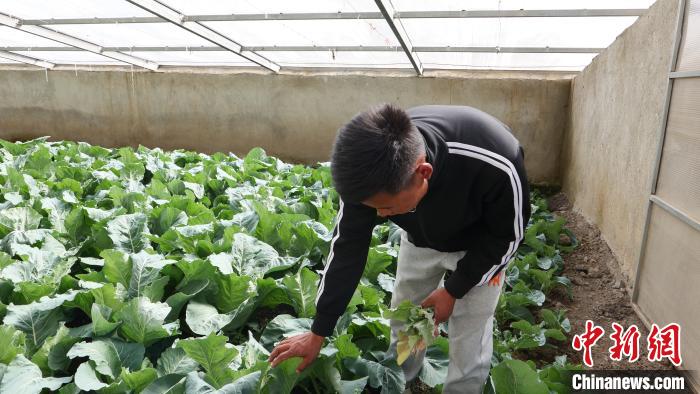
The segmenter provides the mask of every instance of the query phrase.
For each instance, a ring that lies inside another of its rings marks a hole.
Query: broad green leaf
[[[197,199],[201,199],[204,195],[204,188],[202,185],[190,182],[183,182],[185,188],[193,192],[193,193]]]
[[[230,253],[222,252],[220,253],[212,254],[207,257],[207,260],[220,271],[223,275],[228,275],[233,273],[232,263],[234,260],[233,256]]]
[[[123,307],[126,296],[126,290],[123,285],[120,284],[114,285],[110,283],[106,283],[101,287],[88,290],[90,291],[79,293],[74,300],[66,304],[67,307],[79,307],[85,314],[90,315],[92,314],[92,305],[95,303],[109,307],[114,313]]]
[[[65,248],[61,243],[51,236],[46,236],[41,248],[32,247],[27,245],[17,244],[12,247],[14,253],[22,257],[23,261],[11,264],[4,268],[0,273],[0,277],[10,280],[15,283],[30,282],[52,284],[59,284],[62,277],[66,276],[77,259],[74,257],[69,257]]]
[[[233,371],[228,368],[228,364],[235,358],[238,353],[237,350],[227,343],[227,337],[213,334],[211,334],[206,337],[188,339],[177,342],[177,347],[182,348],[187,354],[190,357],[200,364],[206,372],[206,381],[216,388],[220,388],[229,383],[232,378]]]
[[[21,194],[17,192],[7,192],[9,193],[4,193],[3,198],[4,196],[5,200],[10,202],[15,206],[20,204],[24,201],[23,198]]]
[[[10,231],[24,231],[38,228],[42,217],[40,214],[30,207],[14,207],[0,210],[0,235],[3,236],[7,235]]]
[[[21,248],[25,246],[37,246],[46,239],[51,236],[51,230],[47,229],[32,229],[34,230],[16,231],[12,231],[4,237],[0,243],[2,250],[12,255],[16,255],[18,250],[22,250]]]
[[[128,255],[119,251],[111,249],[101,251],[100,255],[104,260],[104,267],[102,271],[106,279],[115,284],[119,283],[126,288],[130,286],[132,270],[132,262]]]
[[[186,393],[209,394],[253,394],[258,393],[258,387],[261,376],[261,371],[256,371],[237,379],[233,382],[225,385],[218,389],[208,383],[199,376],[196,372],[192,372],[187,375],[185,389]]]
[[[109,221],[106,226],[107,232],[114,245],[114,248],[121,251],[131,253],[138,253],[150,244],[146,235],[148,234],[147,219],[147,215],[140,213],[133,214],[120,215]]]
[[[390,293],[393,293],[394,289],[395,282],[395,278],[391,276],[384,273],[379,273],[377,279],[378,284],[380,285],[382,289]]]
[[[276,250],[271,246],[255,238],[243,233],[235,233],[233,240],[233,244],[231,252],[233,259],[232,264],[236,272],[240,275],[248,275],[252,277],[261,277],[272,271],[283,269],[290,266],[294,263],[281,258]]]
[[[207,288],[209,284],[209,280],[195,280],[190,282],[179,291],[171,295],[166,299],[166,303],[172,308],[164,321],[170,322],[176,319],[179,315],[182,308],[188,301]],[[224,293],[219,293],[222,299],[226,297]]]
[[[91,221],[84,208],[82,207],[75,207],[67,214],[64,223],[65,229],[73,244],[77,245],[87,237],[90,235],[91,231],[90,227]]]
[[[160,377],[150,384],[140,393],[143,394],[185,394],[185,381],[186,379],[183,375],[176,374],[162,376]]]
[[[85,213],[89,219],[95,222],[103,222],[121,212],[123,212],[123,208],[116,208],[109,210],[87,207],[82,207]]]
[[[175,263],[175,261],[167,259],[158,254],[151,254],[143,251],[130,255],[132,270],[128,288],[129,297],[141,297],[146,287],[154,283],[160,276],[160,270],[167,265]]]
[[[35,145],[34,150],[28,156],[23,169],[39,179],[47,179],[50,177],[51,169],[53,165],[52,156],[48,148],[43,145]]]
[[[23,354],[25,349],[25,333],[21,332],[10,326],[0,325],[0,363],[5,364],[9,364],[14,359],[17,354]]]
[[[4,319],[3,323],[14,327],[22,331],[26,334],[28,349],[28,354],[31,354],[42,345],[45,339],[55,334],[58,329],[63,314],[60,307],[64,302],[73,300],[78,292],[72,291],[67,293],[56,296],[52,298],[44,297],[38,301],[25,305],[17,305],[11,304],[7,306],[7,314]]]
[[[164,351],[158,360],[157,371],[160,376],[170,375],[172,374],[184,376],[191,372],[196,370],[199,364],[195,360],[188,356],[183,348],[178,347],[176,348],[169,348]]]
[[[186,311],[186,322],[190,329],[196,334],[205,336],[219,331],[233,320],[234,316],[231,314],[219,314],[216,308],[206,303],[203,303],[193,300],[189,302]]]
[[[113,379],[119,375],[123,367],[132,370],[138,370],[143,360],[145,350],[142,344],[129,343],[116,339],[98,339],[91,342],[83,342],[75,344],[70,350],[67,355],[71,359],[78,357],[87,357],[94,362],[94,369],[101,374],[109,377]]]
[[[305,267],[294,275],[285,276],[282,281],[286,288],[287,293],[291,300],[296,312],[299,317],[307,317],[312,318],[316,313],[315,301],[318,287],[319,275]]]
[[[370,247],[368,253],[367,261],[363,275],[365,277],[374,283],[376,283],[380,273],[385,272],[388,267],[392,264],[397,255],[396,251],[394,248],[383,245],[375,247]]]
[[[102,336],[106,336],[113,332],[122,322],[113,322],[109,320],[112,313],[112,309],[102,304],[93,303],[91,310],[91,316],[94,335],[98,337]]]
[[[310,331],[312,322],[312,319],[304,318],[294,318],[293,316],[285,314],[278,315],[267,324],[260,338],[260,342],[266,349],[271,350],[275,343],[285,338]]]
[[[381,393],[385,394],[403,392],[405,385],[405,380],[403,370],[397,365],[395,360],[391,359],[387,359],[381,362],[377,362],[361,358],[345,359],[342,361],[346,367],[357,376],[368,376],[370,386],[377,388],[381,387]]]
[[[154,234],[161,235],[163,234],[172,227],[176,226],[187,225],[187,215],[181,210],[170,206],[166,206],[161,209],[154,209],[154,213],[158,215],[156,219],[152,221],[152,229]]]
[[[48,213],[48,217],[54,229],[55,230],[61,233],[67,233],[67,230],[65,226],[65,221],[71,210],[71,206],[55,197],[46,197],[41,199],[41,203],[42,209]]]
[[[257,299],[248,299],[231,312],[227,313],[231,318],[230,322],[224,328],[225,331],[233,331],[241,327],[248,321],[250,317],[254,312],[257,305]]]
[[[192,282],[199,282],[206,281],[209,283],[209,287],[205,289],[207,293],[210,291],[218,291],[217,287],[212,285],[216,284],[216,279],[218,274],[215,267],[213,267],[210,263],[199,259],[189,261],[181,260],[176,263],[176,267],[183,273],[184,277],[177,286],[177,291],[183,291],[183,289],[188,288]]]
[[[252,332],[248,331],[248,341],[245,343],[241,352],[242,362],[245,367],[250,368],[257,364],[260,361],[267,361],[270,352],[266,349],[253,337]]]
[[[122,325],[118,328],[118,333],[128,340],[148,346],[160,339],[169,337],[175,335],[178,331],[178,326],[177,322],[164,324],[165,319],[171,309],[167,304],[158,302],[154,303],[145,297],[138,297],[131,300],[117,313],[115,319],[122,321]]]
[[[546,384],[541,381],[536,371],[531,368],[527,363],[519,360],[509,359],[511,360],[505,360],[492,368],[491,373],[495,388],[497,393],[538,394],[549,394],[549,390]]]
[[[342,359],[347,358],[356,358],[361,356],[361,352],[359,348],[352,342],[352,334],[344,334],[335,338],[334,343],[335,346],[338,350],[338,358],[342,360]]]
[[[119,377],[125,382],[128,387],[136,392],[141,392],[143,389],[156,380],[157,376],[156,370],[152,368],[146,368],[131,372],[123,369]]]
[[[18,355],[7,367],[2,375],[0,382],[0,394],[39,394],[43,389],[58,390],[62,385],[71,381],[72,377],[57,378],[51,377],[43,378],[40,368],[28,360],[22,355]]]
[[[449,361],[449,354],[442,348],[448,348],[447,339],[442,337],[436,338],[436,343],[427,349],[423,362],[423,366],[419,374],[419,377],[421,381],[431,387],[434,387],[445,382],[447,377]]]
[[[88,361],[81,364],[77,369],[75,376],[75,383],[78,388],[82,390],[88,391],[97,390],[107,387],[109,385],[106,383],[101,381],[98,376],[94,366],[90,361]]]
[[[33,355],[31,360],[41,368],[43,373],[47,373],[51,371],[61,371],[66,372],[70,364],[70,359],[66,355],[75,343],[79,342],[83,339],[79,334],[78,329],[71,329],[67,328],[62,324],[55,335],[47,339],[38,351]]]
[[[267,372],[268,378],[263,389],[263,393],[276,394],[276,393],[287,394],[291,392],[299,377],[299,374],[297,374],[296,369],[303,360],[303,357],[289,357]]]
[[[546,329],[544,332],[545,337],[554,339],[560,341],[565,341],[568,339],[567,338],[561,330],[557,329]]]
[[[212,223],[203,223],[205,224],[200,224],[181,226],[175,227],[174,229],[177,233],[183,237],[188,238],[194,238],[200,236],[205,235],[213,231],[214,228]]]
[[[313,378],[319,381],[326,387],[342,394],[353,394],[362,393],[367,385],[368,377],[366,376],[362,378],[350,381],[342,380],[341,375],[336,366],[336,352],[329,346],[322,349],[318,359],[302,372],[300,379],[304,379],[304,375],[309,375]]]
[[[216,275],[216,282],[218,286],[218,292],[215,298],[215,304],[218,309],[224,312],[229,312],[233,310],[243,303],[246,300],[254,296],[256,294],[250,291],[251,285],[251,278],[248,276],[241,276],[234,274],[227,275]]]
[[[74,382],[63,386],[58,392],[60,394],[79,394],[81,391]]]
[[[341,394],[358,394],[363,392],[367,384],[369,377],[363,377],[361,378],[349,381],[345,380],[339,380],[338,384],[337,389]]]
[[[280,285],[279,281],[271,278],[258,278],[255,282],[256,289],[257,291],[256,304],[261,307],[266,307],[273,308],[280,304],[290,304],[291,302],[283,286]]]

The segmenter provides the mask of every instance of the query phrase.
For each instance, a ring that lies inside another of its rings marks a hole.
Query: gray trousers
[[[493,315],[497,304],[503,281],[497,286],[475,286],[461,299],[456,300],[452,314],[448,320],[449,358],[448,372],[443,387],[443,394],[463,394],[480,393],[489,373],[493,344],[492,336],[494,319]],[[448,253],[428,248],[417,247],[408,241],[405,232],[402,235],[398,260],[396,280],[391,302],[391,307],[396,307],[401,301],[408,299],[418,305],[434,290],[444,285],[443,277],[447,269],[454,271],[458,260],[465,255],[465,251]],[[423,365],[425,349],[407,359],[401,366],[407,382],[417,377]],[[398,332],[404,324],[391,319],[391,342],[390,351],[395,352]]]

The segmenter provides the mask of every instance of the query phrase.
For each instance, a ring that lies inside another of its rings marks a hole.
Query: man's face
[[[362,202],[363,204],[376,209],[379,216],[383,217],[397,215],[407,213],[415,209],[420,201],[428,191],[428,180],[432,174],[432,166],[422,158],[416,165],[416,167],[408,186],[396,194],[392,194],[385,192],[380,192]]]

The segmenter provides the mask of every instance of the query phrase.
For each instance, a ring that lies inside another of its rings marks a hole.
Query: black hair
[[[331,155],[331,172],[334,185],[341,198],[349,202],[361,202],[381,191],[394,194],[405,188],[411,180],[415,162],[425,151],[424,140],[406,112],[394,104],[383,104],[356,115],[346,124],[338,130]]]

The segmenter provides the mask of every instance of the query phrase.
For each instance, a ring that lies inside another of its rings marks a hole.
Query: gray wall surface
[[[306,162],[327,161],[336,130],[358,112],[382,102],[395,102],[404,107],[425,104],[458,104],[475,106],[497,117],[510,126],[525,148],[528,174],[532,181],[542,183],[558,183],[562,136],[567,123],[571,74],[555,73],[473,72],[437,74],[429,77],[364,73],[339,73],[273,75],[251,72],[130,72],[121,70],[103,71],[48,71],[4,67],[0,72],[0,139],[26,139],[47,135],[55,139],[79,140],[110,147],[139,144],[167,149],[182,148],[206,152],[231,151],[239,155],[256,146],[261,146],[269,153],[291,161]]]
[[[562,178],[563,188],[577,209],[600,228],[601,233],[617,257],[628,284],[634,276],[640,250],[651,179],[658,143],[667,85],[667,77],[671,60],[679,4],[678,0],[659,0],[581,73],[573,79],[570,124],[565,135],[562,154]]]

